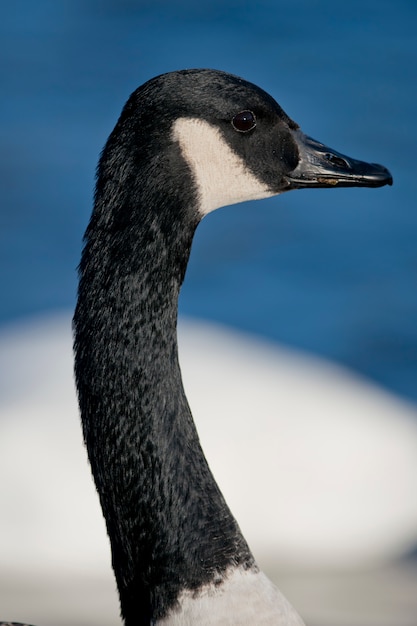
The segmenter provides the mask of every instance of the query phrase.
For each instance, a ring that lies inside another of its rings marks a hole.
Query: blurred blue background
[[[17,0],[3,4],[0,10],[1,84],[0,326],[37,313],[74,308],[77,270],[82,236],[91,210],[94,173],[97,157],[130,92],[156,74],[187,67],[214,67],[238,74],[268,90],[307,133],[348,155],[386,165],[394,176],[394,187],[374,190],[317,190],[292,193],[273,199],[226,208],[209,215],[198,230],[181,302],[181,313],[222,322],[332,359],[361,373],[406,398],[417,401],[417,215],[416,206],[417,4],[412,0],[383,1],[354,0],[344,3],[306,0],[245,2],[226,0],[138,1],[130,0]]]

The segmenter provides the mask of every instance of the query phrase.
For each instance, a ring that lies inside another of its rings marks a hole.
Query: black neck
[[[79,298],[74,319],[76,360],[75,368],[85,440],[111,543],[113,562],[125,624],[138,626],[164,616],[175,603],[179,593],[184,588],[195,589],[219,576],[231,564],[252,566],[253,558],[214,480],[204,457],[183,389],[177,354],[177,302],[198,218],[180,205],[156,214],[144,207],[143,194],[136,193],[134,205],[121,200],[112,207],[106,205],[106,183],[101,194],[99,179],[96,204],[87,234],[80,270]]]

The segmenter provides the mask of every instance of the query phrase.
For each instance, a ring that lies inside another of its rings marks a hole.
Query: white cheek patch
[[[243,160],[235,153],[222,136],[219,130],[205,121],[197,118],[180,118],[173,124],[173,138],[179,143],[182,154],[191,169],[199,194],[199,210],[204,215],[220,207],[244,201],[265,198],[277,194],[272,191],[250,171]]]

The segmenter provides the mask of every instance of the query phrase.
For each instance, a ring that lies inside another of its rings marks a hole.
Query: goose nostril
[[[326,153],[324,156],[325,159],[329,161],[334,165],[338,167],[349,169],[351,169],[351,167],[348,161],[339,156],[337,156],[331,153]]]

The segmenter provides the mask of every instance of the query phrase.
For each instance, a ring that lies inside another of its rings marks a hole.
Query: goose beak
[[[348,187],[352,186],[377,187],[393,184],[393,179],[388,169],[381,165],[363,162],[344,155],[328,147],[297,130],[292,132],[298,147],[300,159],[297,166],[287,177],[289,189],[294,189],[314,187]]]

